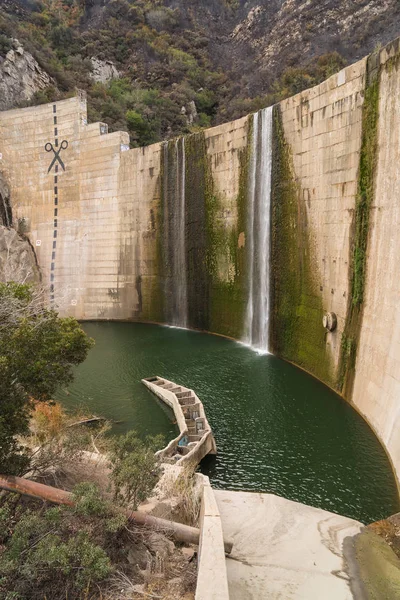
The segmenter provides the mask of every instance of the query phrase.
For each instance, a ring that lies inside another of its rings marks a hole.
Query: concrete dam
[[[301,367],[342,395],[366,418],[386,448],[398,477],[400,469],[400,320],[398,309],[400,282],[397,273],[400,251],[397,235],[400,218],[400,193],[399,140],[400,45],[398,40],[320,84],[259,113],[175,140],[131,150],[127,132],[108,133],[105,123],[87,124],[86,99],[81,95],[55,103],[0,113],[0,213],[4,227],[11,224],[28,239],[30,248],[19,254],[21,262],[28,260],[33,247],[43,283],[49,286],[49,298],[62,312],[82,320],[125,320],[162,323],[217,333],[245,342],[261,352],[270,352]],[[0,252],[5,263],[7,250]]]

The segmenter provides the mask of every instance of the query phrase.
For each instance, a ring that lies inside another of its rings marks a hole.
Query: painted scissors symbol
[[[46,143],[45,148],[46,152],[51,152],[51,150],[54,154],[54,157],[48,169],[48,173],[49,173],[55,163],[58,162],[61,166],[64,171],[65,171],[65,167],[60,155],[61,150],[67,149],[68,147],[68,143],[65,139],[61,143],[60,148],[57,150],[54,148],[52,143]]]

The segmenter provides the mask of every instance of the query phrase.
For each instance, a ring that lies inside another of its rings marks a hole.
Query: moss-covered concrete
[[[210,246],[208,241],[207,214],[207,185],[208,173],[206,157],[206,144],[203,132],[189,136],[186,140],[186,150],[185,154],[186,168],[186,187],[185,191],[186,197],[185,211],[186,229],[186,261],[188,308],[188,323],[190,327],[209,331],[209,282],[210,284],[208,261],[209,263]]]
[[[247,124],[247,144],[245,148],[239,150],[239,190],[235,201],[236,209],[236,218],[233,224],[228,225],[224,215],[224,203],[215,190],[210,162],[208,160],[208,168],[206,196],[208,245],[207,262],[210,281],[210,330],[237,339],[241,339],[243,334],[247,295],[246,262],[246,233],[248,186],[248,174],[251,148],[252,118],[250,117]]]
[[[212,157],[208,151],[204,132],[185,137],[185,253],[188,309],[188,327],[210,331],[238,339],[242,337],[247,296],[245,232],[246,228],[248,188],[248,168],[250,156],[252,119],[250,117],[247,127],[247,146],[237,149],[239,166],[239,189],[233,204],[235,218],[226,218],[227,202],[218,192],[213,179]],[[175,140],[164,145],[161,152],[160,201],[156,212],[157,232],[157,257],[159,286],[155,282],[152,288],[152,306],[149,313],[155,312],[162,322],[170,322],[169,307],[172,294],[173,276],[172,272],[174,233],[178,209],[176,184],[179,165],[176,164]]]
[[[349,567],[351,586],[354,597],[366,600],[394,600],[400,597],[400,560],[389,545],[378,535],[365,528],[360,534],[351,539],[345,540],[345,554]]]
[[[316,279],[317,266],[313,254],[313,238],[309,228],[304,198],[301,190],[295,179],[290,148],[285,139],[279,105],[274,109],[274,136],[272,186],[272,207],[271,288],[272,312],[271,343],[273,352],[307,370],[323,381],[332,385],[333,381],[333,371],[325,339],[326,334],[321,324],[324,311]]]
[[[371,207],[373,203],[375,187],[375,175],[378,147],[379,92],[380,68],[376,68],[376,55],[372,55],[367,63],[366,84],[363,107],[362,122],[362,134],[359,169],[358,182],[350,258],[351,295],[349,297],[346,321],[342,338],[340,359],[336,387],[346,398],[351,399],[354,381],[357,351],[362,323],[363,304],[366,279],[367,257]]]
[[[175,198],[176,191],[174,184],[176,177],[176,164],[173,139],[173,142],[162,143],[160,153],[160,199],[157,208],[156,218],[157,228],[157,248],[156,252],[157,260],[157,275],[159,282],[159,287],[161,294],[161,300],[158,311],[160,318],[160,322],[171,322],[172,272],[172,242],[170,242],[172,225],[171,220],[173,212],[171,208],[171,200]]]

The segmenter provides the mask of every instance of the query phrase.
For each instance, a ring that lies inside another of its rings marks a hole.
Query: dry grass
[[[175,548],[174,552],[168,557],[163,560],[158,554],[149,556],[148,563],[145,570],[141,572],[143,583],[134,582],[121,571],[117,571],[109,583],[105,600],[136,600],[150,598],[165,600],[194,600],[197,577],[197,570],[196,561],[189,562],[179,549]]]
[[[92,471],[99,468],[100,462],[104,469],[108,460],[99,452],[106,450],[108,444],[104,434],[109,428],[109,424],[102,420],[87,426],[84,421],[93,417],[82,411],[78,411],[71,414],[66,412],[59,403],[35,402],[30,425],[30,434],[20,441],[31,451],[31,460],[30,471],[26,474],[32,478],[44,480],[49,483],[65,489],[71,488],[80,481],[93,481]]]
[[[173,470],[166,472],[160,484],[163,497],[173,500],[173,512],[174,519],[188,525],[195,526],[198,524],[201,502],[201,492],[196,478],[196,474],[197,463],[188,463],[183,466]]]

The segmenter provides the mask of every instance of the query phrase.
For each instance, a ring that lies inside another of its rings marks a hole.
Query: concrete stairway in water
[[[193,390],[176,384],[158,376],[141,380],[145,385],[164,402],[173,409],[180,431],[180,435],[167,445],[168,446],[158,453],[163,461],[181,464],[190,460],[198,463],[207,453],[216,454],[216,447],[214,438],[206,417],[202,403]]]
[[[199,416],[200,403],[198,401],[192,390],[178,386],[173,387],[173,384],[168,383],[158,384],[161,389],[166,389],[174,393],[179,403],[183,410],[188,431],[188,442],[190,443],[199,441],[204,433],[204,431],[200,431],[196,432],[196,423],[195,418]],[[186,410],[190,405],[190,413]]]

